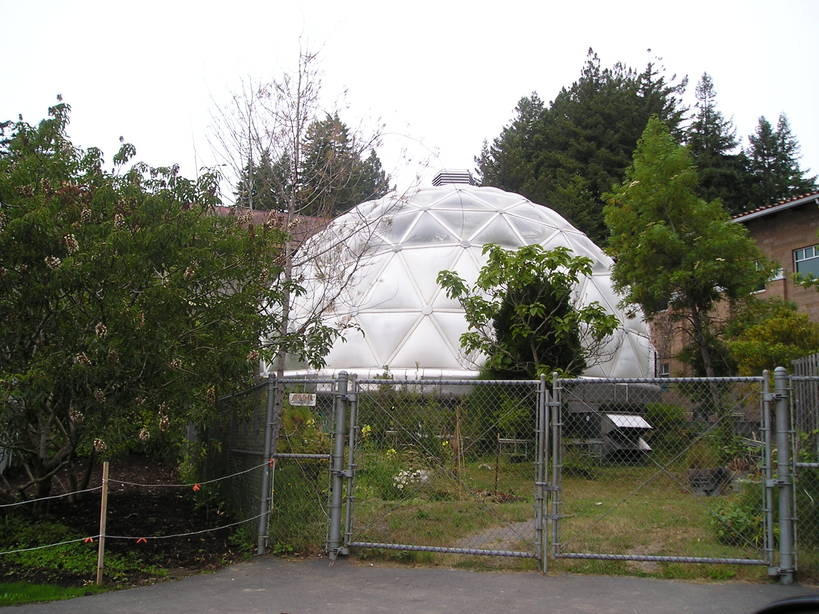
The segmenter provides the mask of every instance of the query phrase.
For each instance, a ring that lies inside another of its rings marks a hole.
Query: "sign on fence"
[[[316,401],[317,395],[314,393],[289,393],[289,404],[292,406],[307,406],[312,407],[316,406]]]

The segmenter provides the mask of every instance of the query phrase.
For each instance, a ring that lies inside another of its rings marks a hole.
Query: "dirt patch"
[[[518,522],[492,527],[461,539],[456,543],[455,547],[462,548],[497,550],[520,550],[522,542],[533,546],[535,531],[535,520],[531,519],[526,521]]]

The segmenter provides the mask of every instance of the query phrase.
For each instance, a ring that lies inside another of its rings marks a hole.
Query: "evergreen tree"
[[[700,181],[700,196],[708,201],[718,198],[731,213],[741,212],[747,204],[747,194],[745,194],[745,159],[742,153],[734,153],[739,145],[732,122],[725,119],[716,106],[716,97],[717,93],[710,75],[704,73],[696,87],[695,94],[697,99],[695,116],[686,133],[686,141],[699,173]]]
[[[290,175],[288,170],[290,161],[284,157],[273,163],[269,150],[264,150],[257,164],[250,160],[237,184],[235,195],[237,206],[258,210],[274,210],[283,211],[287,205],[279,202],[279,186],[285,183]]]
[[[374,150],[370,149],[368,157],[363,158],[366,149],[352,139],[347,125],[339,119],[338,114],[328,115],[324,119],[315,121],[308,126],[305,141],[303,145],[304,163],[300,173],[303,200],[307,205],[307,211],[301,212],[312,215],[333,216],[338,215],[364,201],[383,196],[389,191],[389,181]]]
[[[748,295],[767,279],[770,271],[757,265],[764,259],[742,225],[731,223],[726,212],[718,201],[707,202],[698,197],[698,177],[688,149],[678,145],[666,126],[656,117],[648,122],[623,182],[607,194],[606,223],[611,232],[610,253],[615,260],[612,277],[616,290],[624,292],[627,301],[640,305],[648,320],[667,309],[672,316],[687,323],[694,345],[699,351],[704,375],[712,377],[716,374],[711,316],[713,306],[721,299],[734,300]]]
[[[678,131],[685,110],[680,99],[686,85],[685,78],[676,84],[674,76],[668,79],[653,61],[640,73],[620,63],[605,68],[591,48],[579,79],[568,88],[563,88],[547,108],[535,94],[520,101],[516,110],[516,117],[489,146],[485,146],[477,161],[482,183],[521,193],[533,200],[553,207],[597,242],[603,242],[607,234],[602,215],[602,194],[621,178],[638,139],[650,115],[657,115],[668,123],[673,131]]]
[[[816,189],[816,176],[806,176],[806,171],[801,169],[798,160],[800,155],[798,141],[792,133],[785,114],[780,114],[775,130],[765,117],[760,117],[755,134],[749,136],[750,145],[747,151],[749,178],[749,208],[768,205],[783,199],[797,196]]]
[[[357,146],[346,124],[335,114],[308,124],[304,141],[301,145],[302,163],[299,169],[291,169],[291,157],[285,151],[278,160],[273,161],[269,150],[263,151],[258,162],[249,162],[244,168],[235,192],[237,205],[254,209],[286,211],[289,203],[282,201],[282,196],[291,193],[289,182],[296,178],[298,196],[298,214],[325,217],[333,217],[364,201],[384,196],[390,189],[389,180],[374,149],[370,149],[366,158],[362,155],[366,152]]]

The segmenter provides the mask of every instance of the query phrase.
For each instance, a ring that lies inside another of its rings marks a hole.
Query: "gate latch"
[[[787,393],[781,392],[770,392],[764,394],[764,402],[775,402],[781,400],[787,400],[788,398]]]
[[[785,479],[777,478],[771,479],[765,480],[765,487],[771,488],[789,485],[793,482]]]
[[[542,487],[545,491],[554,492],[559,492],[559,486],[545,482],[535,482],[535,486]]]

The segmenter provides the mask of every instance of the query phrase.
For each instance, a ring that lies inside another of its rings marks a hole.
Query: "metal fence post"
[[[535,502],[536,526],[536,553],[539,558],[542,572],[546,574],[548,565],[547,556],[547,532],[544,520],[545,516],[544,512],[545,504],[546,482],[545,459],[547,444],[548,423],[546,416],[548,393],[545,383],[545,375],[541,374],[540,379],[537,401],[536,430],[536,479]]]
[[[332,476],[329,511],[329,527],[327,549],[330,561],[334,561],[341,550],[341,521],[343,481],[345,474],[343,469],[345,440],[345,411],[348,400],[348,375],[346,371],[340,371],[338,376],[334,407],[334,447],[332,455]]]
[[[258,528],[257,555],[264,554],[267,543],[268,524],[271,500],[270,487],[270,475],[272,451],[272,434],[274,407],[275,387],[278,383],[275,379],[275,374],[268,374],[266,409],[264,452],[264,461],[261,485],[259,520]]]
[[[558,556],[560,549],[560,538],[559,531],[562,460],[562,449],[561,388],[559,377],[557,373],[553,373],[552,384],[552,392],[553,400],[550,415],[552,434],[551,440],[552,450],[552,484],[551,499],[552,545],[553,555]]]
[[[777,456],[777,478],[776,483],[779,489],[779,501],[780,555],[779,568],[780,583],[789,584],[793,583],[794,569],[793,510],[792,511],[793,487],[790,459],[790,420],[787,371],[782,367],[776,367],[775,372],[776,426]]]
[[[346,549],[351,542],[352,536],[352,527],[354,508],[354,487],[355,465],[355,450],[357,442],[358,427],[357,423],[358,401],[358,392],[357,375],[353,374],[350,379],[349,389],[351,389],[350,398],[350,410],[348,444],[347,485],[347,491],[345,515],[345,530],[343,538],[343,545]]]
[[[764,442],[763,455],[764,474],[765,484],[763,499],[764,535],[764,547],[765,557],[769,564],[769,574],[778,575],[778,569],[773,568],[774,560],[774,513],[773,504],[774,500],[773,493],[774,486],[772,460],[772,441],[771,398],[769,390],[769,372],[765,369],[762,376],[763,395],[762,412],[762,429]]]

